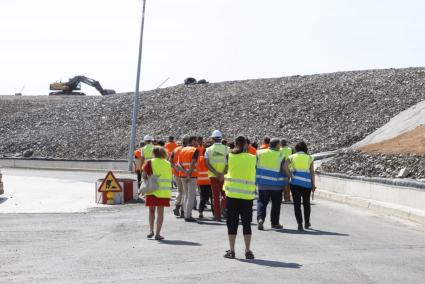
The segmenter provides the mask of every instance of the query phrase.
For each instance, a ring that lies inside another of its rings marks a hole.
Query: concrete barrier
[[[324,198],[357,206],[368,208],[388,214],[412,220],[425,225],[425,184],[411,181],[396,181],[389,179],[381,179],[362,177],[349,177],[330,175],[321,173],[316,175],[316,182],[318,190],[316,192],[317,196]],[[411,186],[402,186],[404,184]]]
[[[76,160],[54,159],[30,158],[31,159],[17,158],[0,158],[0,167],[7,168],[27,168],[36,169],[75,170],[101,170],[124,171],[128,171],[128,161],[124,160]]]

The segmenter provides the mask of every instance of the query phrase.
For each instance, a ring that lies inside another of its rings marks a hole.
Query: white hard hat
[[[149,141],[153,141],[154,140],[153,136],[149,135],[146,135],[144,138],[144,140],[145,142]]]
[[[218,130],[214,130],[211,135],[212,138],[222,138],[222,133]]]

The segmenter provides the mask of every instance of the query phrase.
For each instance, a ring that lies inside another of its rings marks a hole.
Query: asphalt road
[[[266,231],[258,232],[254,223],[252,248],[257,259],[251,261],[244,260],[242,237],[237,237],[236,260],[223,259],[222,255],[227,248],[226,225],[206,220],[200,224],[184,222],[171,214],[171,209],[167,209],[163,232],[166,240],[161,242],[145,239],[148,232],[147,211],[143,204],[133,204],[92,209],[88,212],[80,213],[40,214],[0,214],[0,283],[11,283],[81,282],[88,283],[108,282],[147,283],[221,283],[226,282],[259,283],[282,282],[295,283],[425,283],[425,228],[401,220],[378,215],[371,211],[322,200],[315,200],[312,215],[313,230],[297,233],[292,205],[282,205],[282,223],[286,229],[279,231],[270,230],[268,219],[266,223]],[[207,211],[207,218],[212,215]]]

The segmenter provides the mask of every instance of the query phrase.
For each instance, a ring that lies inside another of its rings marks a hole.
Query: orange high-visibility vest
[[[164,147],[165,147],[167,154],[168,155],[170,155],[174,150],[174,149],[178,147],[177,143],[173,141],[174,142],[170,142],[166,143]]]
[[[134,159],[135,167],[135,171],[141,171],[142,166],[141,163],[141,148],[134,150],[134,155],[135,161]]]
[[[193,156],[195,152],[197,149],[196,148],[191,146],[186,146],[188,147],[183,147],[180,153],[178,158],[178,162],[185,170],[189,170],[191,164],[193,159]],[[198,174],[197,173],[196,164],[195,167],[191,175],[192,178],[196,178]],[[182,175],[185,177],[185,174]]]
[[[208,169],[205,162],[205,157],[203,156],[199,156],[198,158],[197,167],[198,175],[197,180],[197,184],[200,185],[207,185],[211,184],[208,175]]]
[[[251,145],[249,145],[247,151],[249,153],[253,155],[256,155],[257,151],[258,150]]]
[[[197,149],[199,153],[199,156],[203,156],[204,154],[203,155],[204,151],[204,147],[199,145],[198,147],[197,145]]]
[[[262,144],[260,147],[260,149],[268,149],[269,148],[269,144]]]
[[[181,146],[179,146],[175,148],[173,152],[175,152],[174,153],[172,164],[174,165],[178,163],[179,157],[180,154],[183,147]],[[185,175],[181,172],[177,172],[173,167],[172,169],[173,175],[180,177]]]

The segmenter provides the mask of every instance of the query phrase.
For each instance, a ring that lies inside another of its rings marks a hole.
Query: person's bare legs
[[[150,229],[150,233],[153,233],[154,229],[155,213],[155,206],[150,206],[149,209],[149,221]]]
[[[157,206],[157,213],[156,230],[156,236],[160,236],[160,232],[163,224],[164,214],[164,207],[162,206]]]
[[[251,237],[251,235],[244,235],[245,251],[250,251]]]
[[[228,235],[230,248],[230,251],[234,252],[235,250],[235,245],[236,235]]]

